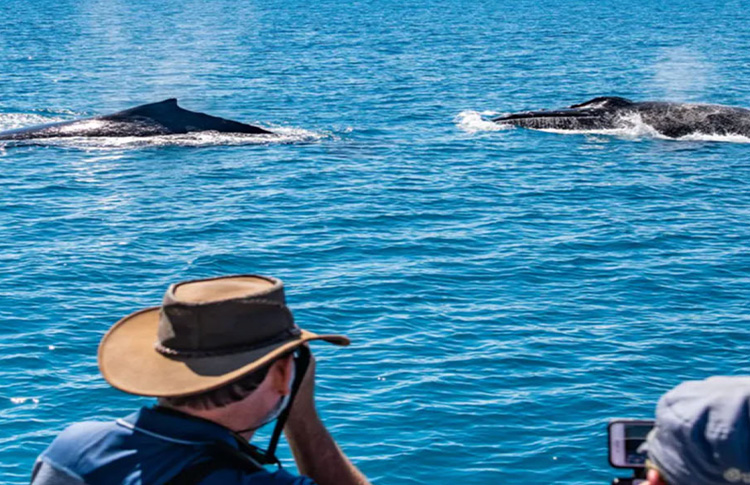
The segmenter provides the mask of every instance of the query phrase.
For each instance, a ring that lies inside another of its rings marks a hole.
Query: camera
[[[613,467],[633,470],[633,476],[628,478],[617,478],[612,481],[612,485],[636,485],[645,484],[645,470],[647,456],[645,452],[639,450],[654,426],[654,421],[649,420],[623,419],[611,420],[608,426],[609,463]]]

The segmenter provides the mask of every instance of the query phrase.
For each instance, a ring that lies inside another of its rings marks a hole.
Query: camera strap
[[[297,355],[294,361],[296,367],[295,372],[295,378],[292,386],[290,399],[289,403],[279,416],[276,423],[272,436],[265,454],[266,464],[270,464],[277,463],[281,468],[281,464],[275,454],[280,437],[289,415],[302,382],[305,376],[309,366],[311,355],[309,349],[305,344],[297,348]]]

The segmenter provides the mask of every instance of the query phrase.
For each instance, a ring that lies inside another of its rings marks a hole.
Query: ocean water
[[[259,273],[282,277],[299,324],[314,331],[340,331],[353,339],[350,349],[316,344],[319,406],[329,428],[350,457],[377,484],[606,483],[618,473],[607,465],[606,424],[611,417],[651,417],[658,396],[681,381],[714,375],[750,373],[750,251],[750,146],[741,138],[664,141],[645,128],[617,134],[560,134],[498,128],[484,121],[488,114],[564,106],[602,95],[750,106],[750,43],[744,2],[555,1],[285,1],[4,0],[0,5],[0,129],[110,112],[175,96],[187,108],[269,127],[284,133],[278,140],[195,135],[172,139],[74,140],[0,146],[0,483],[26,483],[34,459],[66,425],[80,419],[113,419],[151,401],[112,391],[98,374],[95,348],[106,329],[125,314],[158,303],[166,287],[175,281],[233,273]]]

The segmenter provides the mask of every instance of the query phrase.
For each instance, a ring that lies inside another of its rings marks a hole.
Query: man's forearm
[[[298,413],[295,419],[290,419],[285,427],[285,432],[300,473],[311,478],[319,485],[369,485],[367,478],[355,467],[338,446],[322,422],[314,409],[306,409],[304,413]],[[295,412],[301,411],[295,408]]]

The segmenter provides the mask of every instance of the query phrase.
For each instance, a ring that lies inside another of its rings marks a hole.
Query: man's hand
[[[318,418],[315,406],[314,397],[316,362],[314,355],[310,354],[310,360],[305,374],[291,408],[286,427],[296,427],[309,420]]]
[[[316,364],[314,356],[310,353],[310,362],[294,401],[284,430],[296,461],[299,472],[311,478],[319,485],[369,485],[369,481],[349,460],[336,443],[317,414],[314,399],[315,376]]]

